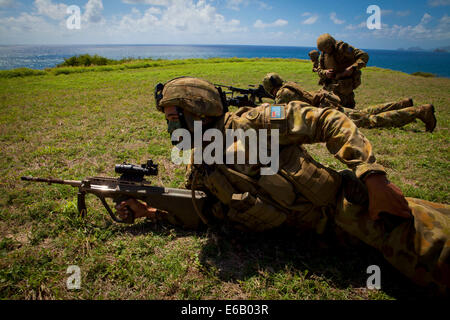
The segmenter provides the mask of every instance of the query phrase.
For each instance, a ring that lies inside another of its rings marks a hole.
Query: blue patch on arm
[[[285,113],[284,106],[271,106],[270,114],[270,118],[273,120],[274,119],[284,119],[285,117]]]

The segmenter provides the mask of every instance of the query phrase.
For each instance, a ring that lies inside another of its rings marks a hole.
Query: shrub
[[[47,72],[42,70],[37,70],[26,68],[17,68],[19,69],[5,70],[0,71],[0,78],[10,78],[17,77],[32,76],[43,75],[47,74]]]
[[[435,77],[437,76],[431,73],[423,72],[415,72],[411,74],[414,76],[429,77]]]
[[[92,56],[88,54],[83,54],[85,55],[74,56],[69,58],[65,58],[63,63],[62,63],[56,66],[58,67],[77,66],[100,66],[116,64],[120,63],[119,61],[110,59],[96,55]]]

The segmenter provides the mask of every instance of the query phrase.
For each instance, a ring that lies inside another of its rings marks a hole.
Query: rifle
[[[51,184],[60,184],[67,185],[78,188],[78,198],[77,205],[80,216],[84,218],[87,213],[85,198],[86,194],[92,194],[98,197],[114,222],[121,223],[133,223],[134,217],[124,220],[118,218],[113,212],[106,201],[107,198],[111,198],[117,204],[132,198],[145,201],[154,208],[165,212],[169,221],[182,225],[188,228],[197,228],[201,222],[198,211],[202,211],[207,199],[206,194],[200,191],[195,191],[195,200],[193,200],[194,193],[190,190],[153,186],[143,178],[146,176],[154,176],[158,175],[158,166],[148,159],[147,163],[140,166],[125,163],[115,166],[115,172],[122,175],[118,178],[104,177],[89,177],[81,181],[48,178],[21,177],[21,180],[35,182],[39,182]]]
[[[259,103],[262,103],[262,98],[267,98],[274,99],[274,97],[265,91],[264,87],[260,84],[257,89],[252,88],[244,89],[231,86],[222,85],[218,84],[215,84],[216,87],[222,87],[231,91],[224,94],[231,94],[231,98],[227,99],[227,106],[234,106],[241,107],[245,106],[256,107],[256,98],[258,98]],[[240,96],[234,97],[234,93],[238,93],[242,95]],[[249,87],[256,87],[253,85],[249,85]]]

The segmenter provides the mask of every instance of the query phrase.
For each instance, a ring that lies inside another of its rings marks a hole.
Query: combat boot
[[[404,108],[412,107],[413,105],[413,99],[411,98],[405,98],[400,101],[400,103],[403,107]]]
[[[426,126],[426,131],[429,132],[433,132],[436,126],[437,120],[435,116],[435,110],[433,105],[431,104],[428,104],[418,107],[418,118],[424,122]]]

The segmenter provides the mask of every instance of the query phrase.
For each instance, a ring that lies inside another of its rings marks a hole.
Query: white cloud
[[[122,32],[134,32],[137,30],[145,32],[150,30],[159,24],[159,20],[157,16],[156,18],[153,8],[150,8],[145,11],[143,16],[140,11],[135,8],[133,8],[131,15],[126,15],[122,17],[119,23],[118,29],[119,33]]]
[[[264,10],[271,10],[272,8],[272,6],[271,6],[266,3],[262,1],[257,1],[255,2],[259,5],[259,9]]]
[[[366,26],[366,22],[363,22],[357,26],[351,25],[346,26],[346,30],[354,31],[358,30],[358,34],[348,36],[364,38],[372,37],[380,39],[405,40],[412,41],[420,41],[422,42],[427,40],[440,41],[450,40],[450,17],[446,14],[440,19],[438,21],[437,25],[433,24],[435,26],[430,26],[430,22],[434,19],[429,13],[425,13],[417,25],[410,25],[404,26],[395,24],[391,26],[383,24],[381,29],[377,30],[368,30]]]
[[[442,6],[446,6],[450,5],[450,0],[429,0],[428,3],[429,5],[433,7]]]
[[[318,19],[318,15],[314,15],[310,17],[302,22],[302,24],[310,25],[315,23]]]
[[[103,2],[99,0],[85,0],[86,5],[82,10],[81,30],[67,30],[65,18],[60,21],[48,18],[65,14],[65,10],[61,12],[61,6],[54,1],[37,1],[38,5],[31,12],[5,18],[0,18],[0,33],[2,37],[2,43],[8,44],[23,43],[35,44],[70,43],[190,43],[229,43],[257,41],[258,35],[249,36],[247,27],[241,26],[240,21],[236,19],[228,18],[218,12],[212,1],[208,0],[171,0],[169,6],[149,6],[145,11],[132,6],[128,13],[107,17],[103,17]],[[281,19],[275,25],[284,24]]]
[[[170,0],[122,0],[123,3],[130,4],[144,4],[162,6],[168,6],[173,2]]]
[[[286,26],[288,23],[288,21],[281,19],[279,19],[271,23],[263,23],[263,21],[258,19],[254,24],[254,27],[257,28],[275,27],[279,27]]]
[[[146,12],[147,12],[151,14],[161,14],[162,10],[161,12],[161,9],[154,7],[149,8]]]
[[[0,18],[0,30],[2,30],[2,40],[6,42],[10,41],[17,41],[17,35],[24,35],[21,38],[22,41],[28,41],[32,42],[36,37],[36,33],[43,37],[54,36],[60,34],[63,30],[63,28],[55,28],[54,24],[49,23],[41,16],[31,14],[27,13],[22,13],[17,17],[8,17]]]
[[[306,12],[304,13],[300,16],[307,17],[305,16],[310,16],[313,14],[309,12]]]
[[[341,24],[345,23],[345,20],[339,20],[337,17],[336,13],[335,12],[331,12],[333,13],[330,13],[330,19],[336,24]]]
[[[367,27],[367,25],[366,21],[365,21],[361,22],[361,23],[357,25],[353,25],[351,24],[346,26],[345,29],[347,30],[351,30],[362,29]]]
[[[432,18],[432,16],[430,14],[426,13],[425,13],[421,20],[422,21],[418,24],[422,25],[427,24]]]
[[[223,15],[217,13],[216,8],[202,0],[195,2],[191,0],[177,0],[165,10],[162,15],[161,20],[162,25],[167,29],[171,31],[186,31],[198,34],[204,33],[225,32],[234,32],[240,23],[239,20],[233,19],[227,22]]]
[[[0,8],[4,8],[11,7],[15,6],[17,4],[15,0],[0,0]]]
[[[238,11],[240,10],[240,6],[244,3],[244,0],[227,0],[226,7],[236,11]]]
[[[56,20],[60,20],[64,19],[67,14],[66,12],[67,8],[67,4],[59,3],[55,4],[50,0],[35,0],[34,5],[37,10],[37,14],[49,17],[50,18]]]
[[[225,4],[226,8],[231,9],[236,11],[240,11],[241,7],[246,7],[250,5],[253,7],[254,6],[258,6],[259,11],[260,10],[271,10],[273,6],[271,6],[265,2],[260,0],[225,0]],[[210,0],[211,2],[215,0]]]
[[[232,33],[246,31],[240,25],[240,21],[235,19],[226,20],[224,16],[218,13],[214,7],[202,0],[195,2],[191,0],[175,0],[168,7],[158,11],[153,8],[149,8],[142,14],[137,10],[138,14],[135,13],[124,16],[120,19],[116,33],[123,33],[123,31],[132,32],[158,33],[166,35],[169,34],[187,34],[196,36],[201,35],[215,35],[227,33]],[[161,17],[156,16],[157,14]]]
[[[103,5],[102,0],[89,0],[85,6],[85,11],[83,14],[82,18],[83,20],[88,22],[89,23],[97,23],[104,22],[104,19],[102,15],[103,7]]]

